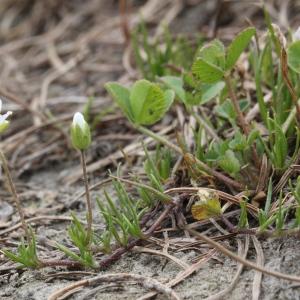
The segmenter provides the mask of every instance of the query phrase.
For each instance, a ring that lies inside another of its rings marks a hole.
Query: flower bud
[[[8,112],[2,115],[3,114],[0,114],[0,133],[2,133],[7,129],[9,125],[9,121],[7,119],[12,113],[13,112],[9,111]],[[0,112],[1,112],[2,104],[1,98],[0,100]]]
[[[88,148],[90,146],[91,142],[91,136],[90,129],[88,124],[85,120],[82,114],[78,112],[77,111],[74,115],[73,120],[71,127],[71,137],[72,143],[74,147],[75,148],[79,150],[84,150]]]

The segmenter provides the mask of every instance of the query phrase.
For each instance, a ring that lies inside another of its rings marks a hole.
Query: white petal
[[[0,113],[2,110],[2,100],[0,98]]]
[[[81,129],[84,129],[86,122],[83,115],[79,112],[76,112],[74,115],[73,120],[73,124],[74,126],[78,125]]]
[[[3,115],[0,114],[0,124],[4,123],[6,120],[12,113],[13,112],[9,111]]]

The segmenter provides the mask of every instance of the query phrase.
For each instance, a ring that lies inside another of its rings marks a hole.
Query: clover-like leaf
[[[217,96],[223,89],[225,87],[225,83],[222,81],[212,84],[202,84],[202,96],[201,103],[199,104],[204,104],[208,102]]]
[[[223,78],[224,73],[223,70],[218,67],[217,66],[207,62],[201,58],[198,58],[194,63],[192,67],[192,71],[194,75],[204,83],[209,83],[207,84],[215,83],[219,81]]]
[[[300,74],[300,41],[296,41],[289,46],[287,51],[288,59],[288,66],[294,71],[299,74]]]
[[[150,82],[146,80],[138,80],[133,86],[130,93],[130,102],[134,123],[141,125],[151,125],[158,121],[162,118],[169,108],[173,101],[175,94],[174,92],[170,90],[164,91],[156,84]]]
[[[218,195],[214,192],[199,189],[197,196],[199,197],[199,201],[198,201],[192,206],[191,211],[193,218],[197,220],[202,220],[218,216],[221,214],[221,207]]]
[[[244,151],[247,147],[248,146],[246,136],[244,135],[239,131],[237,131],[235,135],[234,139],[231,140],[229,144],[230,149],[237,151]]]
[[[226,70],[228,70],[232,69],[240,56],[242,52],[243,52],[250,42],[252,37],[254,36],[256,31],[254,27],[249,27],[238,34],[232,42],[227,49],[226,62]]]
[[[200,49],[197,55],[197,58],[200,58],[209,63],[213,65],[218,67],[223,70],[225,66],[225,49],[224,44],[220,41],[216,39],[204,46]]]
[[[230,121],[234,121],[236,117],[236,113],[233,106],[232,102],[228,99],[226,99],[222,104],[215,107],[215,112],[216,110],[217,115]]]
[[[235,176],[240,170],[241,166],[239,161],[232,150],[227,150],[224,155],[219,158],[218,161],[218,165],[226,172],[232,176]]]
[[[160,77],[160,79],[168,88],[173,90],[178,98],[184,103],[186,102],[185,92],[183,88],[183,81],[181,77],[173,76],[163,76],[165,77]]]
[[[116,102],[127,118],[131,121],[133,121],[133,116],[131,111],[130,100],[130,91],[125,87],[115,82],[109,82],[104,85],[104,86],[108,92],[111,96]]]

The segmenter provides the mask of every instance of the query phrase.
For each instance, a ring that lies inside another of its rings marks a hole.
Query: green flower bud
[[[0,114],[0,133],[2,133],[7,129],[9,125],[9,121],[7,119],[12,113],[13,112],[9,111],[8,112],[4,114],[5,115]],[[2,108],[2,102],[0,98],[0,113]]]
[[[90,146],[91,142],[91,136],[90,129],[88,124],[85,120],[82,114],[78,112],[77,111],[74,115],[73,120],[71,127],[71,137],[72,143],[74,147],[75,148],[79,150],[84,150],[88,148]]]

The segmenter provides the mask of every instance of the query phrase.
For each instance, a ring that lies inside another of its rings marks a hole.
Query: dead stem
[[[28,244],[31,240],[31,235],[25,220],[23,208],[22,207],[14,184],[12,179],[11,175],[6,158],[1,149],[0,151],[0,159],[2,163],[3,168],[9,184],[13,198],[19,214],[23,229],[25,232]]]
[[[60,299],[66,294],[70,295],[76,291],[80,288],[94,285],[106,282],[112,282],[121,281],[121,282],[134,280],[139,284],[148,289],[153,289],[160,293],[164,294],[167,298],[175,300],[180,300],[179,296],[169,287],[161,283],[155,279],[149,277],[145,277],[141,275],[125,273],[118,273],[114,274],[102,274],[92,278],[88,279],[84,279],[68,285],[65,287],[60,289],[49,296],[48,300],[55,300]]]
[[[91,241],[92,235],[92,222],[93,218],[92,213],[92,209],[90,195],[88,181],[87,173],[86,168],[86,163],[85,154],[83,150],[80,151],[81,157],[81,163],[83,172],[83,176],[85,188],[86,201],[87,209],[87,239],[86,243],[89,245]]]

